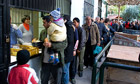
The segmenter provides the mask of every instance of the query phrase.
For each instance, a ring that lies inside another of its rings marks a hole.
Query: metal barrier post
[[[100,77],[97,75],[99,75],[99,71],[97,74],[97,64],[99,60],[103,55],[103,53],[107,50],[109,50],[107,49],[111,46],[113,39],[112,39],[101,52],[96,56],[94,60],[93,65],[92,75],[91,84],[96,84],[96,81],[99,79],[96,77]]]
[[[92,75],[91,84],[96,84],[96,71],[97,63],[95,58],[92,71]]]

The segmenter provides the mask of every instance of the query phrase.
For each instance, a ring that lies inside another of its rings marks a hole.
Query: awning
[[[127,5],[139,5],[140,4],[140,0],[107,0],[108,5],[113,5],[118,7],[118,17],[120,17],[120,6]],[[118,18],[118,22],[119,20],[121,18]]]
[[[108,4],[110,5],[114,5],[115,7],[115,5],[119,6],[126,5],[136,5],[140,4],[140,0],[107,0]]]

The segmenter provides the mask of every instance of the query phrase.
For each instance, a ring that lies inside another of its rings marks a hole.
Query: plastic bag
[[[98,46],[96,46],[95,51],[94,49],[93,54],[98,54],[102,51],[102,47]]]

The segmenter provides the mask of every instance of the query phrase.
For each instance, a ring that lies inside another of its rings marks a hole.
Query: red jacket
[[[128,29],[129,29],[129,23],[130,25],[129,21],[126,25],[125,23],[125,28]]]
[[[23,64],[25,65],[18,65],[12,68],[10,72],[9,71],[8,80],[9,84],[38,84],[38,80],[39,81],[34,70],[31,68],[30,68],[28,64]]]

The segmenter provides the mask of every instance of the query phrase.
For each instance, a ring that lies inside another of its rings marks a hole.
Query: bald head
[[[91,18],[92,17],[88,16],[86,18],[86,23],[89,27],[91,24]]]
[[[96,18],[96,22],[100,23],[98,22],[100,22],[100,17],[98,15]]]

